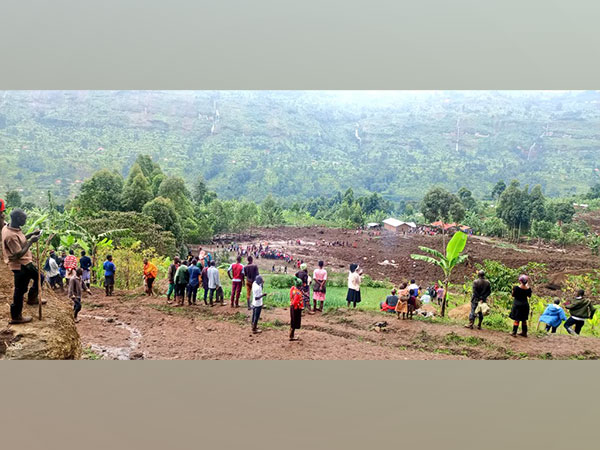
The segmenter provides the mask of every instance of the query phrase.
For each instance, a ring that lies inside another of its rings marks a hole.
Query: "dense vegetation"
[[[109,168],[126,177],[140,152],[151,156],[168,176],[181,176],[190,186],[201,174],[210,189],[224,199],[264,200],[270,193],[290,204],[321,196],[329,199],[351,187],[358,197],[377,192],[401,212],[406,202],[419,202],[433,183],[454,193],[464,186],[482,200],[491,197],[496,181],[515,179],[531,186],[539,184],[548,197],[584,194],[596,180],[600,157],[597,148],[600,131],[600,91],[555,93],[533,92],[358,92],[132,91],[0,91],[0,192],[21,188],[24,201],[43,202],[49,189],[60,202],[75,196],[84,180],[100,169]],[[131,199],[140,203],[147,198]]]

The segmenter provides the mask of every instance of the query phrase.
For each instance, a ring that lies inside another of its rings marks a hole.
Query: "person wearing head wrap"
[[[362,279],[362,271],[357,264],[353,263],[349,267],[348,286],[347,299],[346,297],[348,309],[352,303],[354,309],[357,303],[360,303],[361,299],[360,290],[360,286]]]
[[[303,297],[303,301],[304,307],[308,309],[309,314],[312,314],[310,302],[310,285],[309,276],[307,270],[307,264],[303,262],[300,266],[300,270],[294,275],[302,281],[302,285],[300,289],[302,293]]]
[[[295,337],[295,330],[301,328],[301,324],[303,305],[304,305],[302,293],[300,289],[302,285],[302,280],[298,278],[294,278],[294,284],[290,290],[290,328],[289,341],[295,341],[299,339]]]
[[[520,321],[522,325],[522,331],[519,335],[527,338],[527,320],[529,319],[530,307],[528,299],[532,297],[532,291],[528,283],[528,276],[523,274],[519,278],[519,285],[513,287],[512,293],[513,303],[509,316],[514,321],[511,336],[516,337]]]
[[[471,311],[469,317],[469,324],[464,327],[473,329],[476,315],[478,317],[478,324],[477,328],[481,330],[483,318],[483,313],[480,311],[476,314],[477,308],[480,302],[485,303],[491,292],[491,284],[485,277],[485,271],[479,270],[477,279],[473,282],[471,304]]]

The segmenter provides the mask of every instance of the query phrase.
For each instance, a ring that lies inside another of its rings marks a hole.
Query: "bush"
[[[269,282],[270,286],[277,289],[291,288],[294,284],[295,276],[291,275],[278,275],[270,277]]]

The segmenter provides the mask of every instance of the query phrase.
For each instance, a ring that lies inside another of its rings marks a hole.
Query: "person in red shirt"
[[[302,281],[296,277],[295,281],[295,285],[291,287],[290,294],[290,318],[291,316],[290,328],[289,341],[295,341],[299,339],[294,336],[296,329],[301,329],[301,324],[302,312],[304,307],[303,296],[302,291],[298,288],[302,285]]]
[[[242,257],[238,256],[235,263],[230,266],[227,272],[228,276],[232,281],[232,285],[230,303],[231,307],[239,308],[239,300],[241,293],[242,287],[244,280],[244,267],[241,263]]]
[[[66,271],[66,275],[65,278],[70,279],[76,276],[76,271],[78,263],[78,259],[74,254],[74,250],[70,250],[63,263],[64,267]]]

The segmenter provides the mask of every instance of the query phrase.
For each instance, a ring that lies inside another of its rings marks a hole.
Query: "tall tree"
[[[547,216],[546,207],[546,200],[542,192],[540,185],[536,185],[529,194],[529,200],[530,216],[531,220],[541,221],[545,220]]]
[[[75,203],[78,207],[84,210],[103,211],[118,211],[121,206],[121,200],[124,181],[122,176],[117,172],[106,169],[102,169],[96,173],[82,184],[80,192],[76,198]]]
[[[280,225],[283,221],[282,208],[275,200],[270,193],[261,205],[260,210],[261,223],[264,225]]]
[[[514,237],[517,232],[528,227],[530,219],[530,211],[528,201],[529,200],[527,192],[520,189],[520,184],[517,180],[513,180],[500,196],[496,210],[497,216],[502,219],[505,223],[512,231]]]
[[[132,211],[141,212],[144,205],[153,198],[153,194],[149,184],[145,176],[141,172],[127,184],[122,191],[122,205],[125,211]]]
[[[446,222],[453,220],[456,221],[460,221],[464,216],[464,207],[457,196],[440,187],[436,187],[429,190],[423,199],[421,205],[421,212],[427,221],[432,222],[439,220]]]
[[[14,190],[13,190],[6,192],[6,196],[5,203],[6,201],[6,206],[12,208],[20,208],[22,205],[22,199],[21,195],[18,191]]]
[[[458,190],[457,194],[460,199],[463,206],[466,211],[474,211],[477,206],[477,201],[473,198],[472,193],[469,189],[463,187]]]
[[[142,213],[152,218],[155,224],[159,225],[166,231],[171,231],[179,243],[181,236],[181,227],[179,223],[179,218],[171,200],[167,198],[159,196],[148,202],[142,207]]]
[[[507,187],[504,181],[502,180],[501,180],[497,182],[492,191],[492,198],[499,198],[500,196],[504,191]]]

